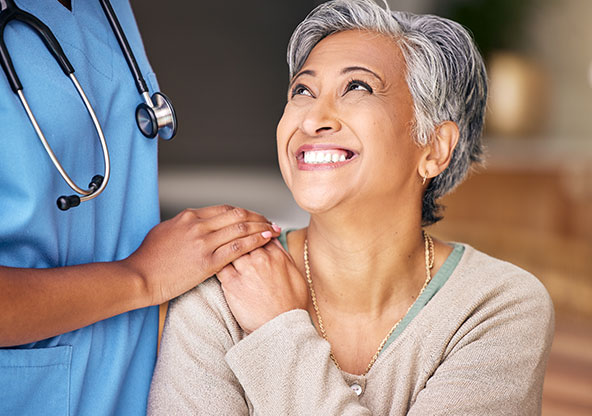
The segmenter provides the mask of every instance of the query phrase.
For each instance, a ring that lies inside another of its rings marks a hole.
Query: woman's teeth
[[[346,153],[343,151],[305,151],[304,154],[304,163],[311,164],[335,163],[340,162],[346,161],[347,159]]]

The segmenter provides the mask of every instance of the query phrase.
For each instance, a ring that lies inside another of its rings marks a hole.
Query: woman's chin
[[[327,212],[334,208],[338,205],[339,199],[329,193],[314,194],[308,193],[305,195],[299,195],[293,194],[294,199],[301,209],[311,214],[319,214]]]

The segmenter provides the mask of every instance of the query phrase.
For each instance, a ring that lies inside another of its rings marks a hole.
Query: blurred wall
[[[160,7],[156,0],[131,0],[150,60],[163,90],[175,103],[180,123],[178,138],[174,143],[163,143],[160,152],[161,167],[226,165],[275,167],[275,128],[284,106],[288,75],[285,60],[285,50],[291,31],[320,0],[277,1],[261,0],[246,2],[237,0],[172,2],[173,7]],[[531,6],[515,27],[507,26],[503,37],[515,40],[511,47],[529,61],[544,78],[527,93],[525,107],[532,107],[527,113],[537,112],[536,117],[520,116],[523,120],[530,117],[537,128],[517,129],[513,135],[545,137],[559,141],[580,140],[592,137],[592,125],[588,120],[592,107],[592,49],[585,46],[592,44],[592,26],[586,22],[592,14],[592,2],[587,0],[530,0]],[[467,5],[499,4],[491,0],[389,0],[390,8],[420,13],[453,14]],[[498,30],[496,25],[475,19],[461,22],[473,30],[485,26]],[[490,129],[490,135],[500,136],[500,130]],[[501,129],[501,136],[507,136],[507,130]],[[499,50],[508,49],[507,41]],[[500,98],[513,99],[507,93]],[[500,107],[510,109],[503,102]]]
[[[572,140],[585,139],[592,142],[592,125],[589,118],[592,113],[592,26],[590,20],[592,13],[592,0],[544,0],[541,7],[534,8],[529,23],[529,53],[543,65],[549,76],[549,87],[552,97],[549,115],[548,135],[559,140]]]
[[[178,135],[174,142],[160,145],[160,167],[218,165],[275,166],[275,130],[286,100],[288,73],[286,61],[286,48],[291,32],[314,6],[313,0],[284,1],[270,0],[240,1],[181,1],[165,2],[154,0],[132,0],[132,4],[150,61],[159,81],[162,91],[171,98],[177,111],[179,122]]]

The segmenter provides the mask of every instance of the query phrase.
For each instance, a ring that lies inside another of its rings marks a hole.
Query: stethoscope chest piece
[[[176,114],[169,98],[162,93],[156,92],[150,98],[147,94],[143,94],[147,102],[149,97],[151,102],[139,104],[136,109],[136,120],[138,127],[144,136],[151,138],[158,136],[165,140],[170,140],[175,136],[177,129],[177,121]]]

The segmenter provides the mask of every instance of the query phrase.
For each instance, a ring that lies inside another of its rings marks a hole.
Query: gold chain
[[[306,277],[308,284],[312,302],[316,315],[320,332],[323,338],[329,342],[317,302],[316,294],[313,287],[309,263],[308,252],[308,242],[305,238],[304,245],[304,261]],[[424,230],[422,230],[425,247],[425,255],[426,279],[416,299],[423,293],[431,279],[431,275],[430,271],[433,267],[435,254],[433,240]],[[415,302],[412,302],[403,317],[397,321],[384,338],[380,344],[376,352],[370,361],[365,372],[361,375],[366,375],[372,367],[390,336],[395,330],[403,318],[409,311]],[[335,364],[337,368],[342,370],[331,349],[330,357]]]

